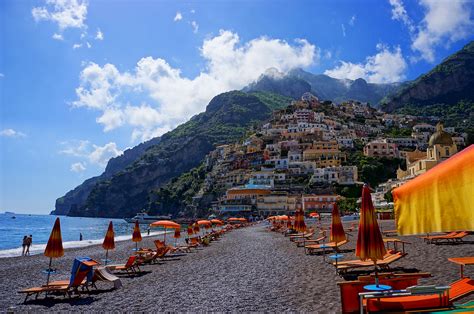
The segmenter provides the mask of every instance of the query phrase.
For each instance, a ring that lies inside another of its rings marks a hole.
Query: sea
[[[128,223],[122,219],[89,218],[81,217],[74,217],[47,215],[34,215],[22,214],[2,213],[0,216],[0,258],[16,256],[21,256],[22,250],[22,240],[25,235],[32,235],[33,243],[30,249],[30,254],[42,254],[44,251],[56,218],[60,216],[61,230],[64,249],[65,248],[83,247],[102,243],[110,221],[114,223],[115,241],[120,241],[131,240],[134,224]],[[147,232],[147,225],[141,225],[142,236],[145,236]],[[164,233],[161,231],[153,230],[149,235],[158,235]],[[83,240],[79,241],[81,232],[83,236]]]

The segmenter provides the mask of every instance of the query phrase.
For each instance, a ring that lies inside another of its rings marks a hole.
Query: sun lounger
[[[314,244],[318,244],[325,239],[326,239],[326,236],[321,236],[315,239],[305,239],[305,238],[293,241],[296,243],[297,247],[302,247],[306,245]]]
[[[428,236],[422,238],[429,243],[449,242],[454,243],[461,243],[463,242],[463,238],[469,235],[469,232],[465,231],[461,231],[457,232],[452,232],[444,235]]]
[[[304,246],[306,255],[307,254],[312,254],[319,251],[319,252],[327,250],[329,251],[337,249],[349,242],[348,240],[344,240],[337,243],[333,242],[331,242],[320,244],[312,244],[306,245]]]
[[[130,256],[125,264],[107,265],[106,268],[112,271],[121,272],[127,272],[128,274],[135,273],[139,272],[140,270],[138,263],[137,256]]]
[[[77,271],[71,275],[72,282],[67,283],[62,285],[58,283],[53,285],[46,285],[39,287],[35,287],[24,289],[17,292],[26,294],[24,301],[25,304],[29,296],[34,295],[36,300],[41,293],[48,294],[55,293],[53,294],[59,293],[65,296],[71,297],[73,292],[74,292],[80,295],[78,288],[84,285],[84,282],[86,277],[90,271],[89,269],[81,271],[79,267]]]
[[[169,251],[169,247],[162,247],[162,248],[155,250],[157,251],[149,250],[151,249],[138,251],[136,253],[138,256],[137,260],[137,264],[152,264],[157,263],[157,261],[164,258],[165,256]]]
[[[459,233],[456,231],[454,232],[447,233],[434,235],[429,236],[429,235],[421,237],[425,242],[430,243],[433,241],[435,241],[438,239],[442,238],[451,237],[456,235]]]
[[[451,306],[453,302],[474,292],[474,280],[470,278],[464,278],[450,284],[446,294],[441,295],[437,294],[425,295],[415,295],[395,297],[382,297],[375,299],[371,299],[367,300],[366,307],[368,311],[375,311],[379,312],[390,311],[411,311],[427,309],[434,309],[442,307]]]
[[[300,235],[289,235],[290,241],[294,242],[301,239],[309,239],[314,236],[315,232],[310,232]]]
[[[117,289],[122,287],[122,284],[120,278],[109,272],[106,267],[99,267],[94,270],[93,284],[94,283],[98,281],[111,282],[114,284],[114,288]]]
[[[340,274],[345,273],[350,270],[368,267],[374,267],[374,261],[367,261],[353,260],[351,261],[342,261],[337,263],[337,270]],[[390,253],[385,255],[383,259],[377,261],[376,266],[384,270],[389,270],[390,266],[393,262],[397,261],[407,255],[407,253],[397,252],[392,254]],[[336,266],[335,262],[333,265]]]

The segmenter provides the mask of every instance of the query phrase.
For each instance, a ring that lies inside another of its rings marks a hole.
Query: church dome
[[[452,136],[443,129],[443,125],[442,123],[438,123],[436,127],[437,131],[433,134],[432,134],[429,140],[429,146],[433,146],[437,144],[445,146],[449,146],[453,145],[453,143]]]

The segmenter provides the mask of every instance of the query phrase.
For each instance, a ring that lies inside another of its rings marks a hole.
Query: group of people
[[[23,239],[22,246],[23,250],[22,251],[22,256],[30,255],[30,247],[32,244],[32,235],[27,236],[26,234]]]

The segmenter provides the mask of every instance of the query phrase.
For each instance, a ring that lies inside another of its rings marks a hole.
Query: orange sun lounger
[[[343,240],[345,241],[341,241],[336,244],[335,242],[330,242],[322,244],[312,244],[306,245],[304,246],[306,255],[307,254],[311,254],[315,252],[316,251],[322,251],[327,249],[329,250],[333,250],[342,246],[349,242],[348,240]]]
[[[463,278],[451,284],[449,289],[449,293],[440,297],[438,294],[422,296],[413,296],[389,297],[367,300],[366,309],[371,312],[398,311],[418,310],[427,309],[435,309],[452,305],[452,302],[457,300],[474,292],[474,280],[469,278]]]
[[[359,268],[370,267],[374,267],[373,261],[367,261],[353,260],[351,261],[342,261],[337,263],[337,264],[337,269],[339,273],[345,273],[349,270]],[[377,266],[384,270],[390,270],[390,264],[402,258],[407,255],[407,253],[397,252],[395,253],[390,253],[386,254],[382,260],[377,260]],[[334,262],[334,266],[336,266]]]
[[[123,272],[124,271],[130,274],[131,273],[136,273],[140,271],[140,269],[137,262],[137,256],[130,256],[125,264],[117,265],[107,265],[106,268],[115,271]]]

